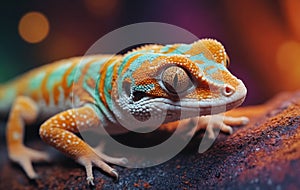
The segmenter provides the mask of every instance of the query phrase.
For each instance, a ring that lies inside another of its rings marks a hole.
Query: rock
[[[215,188],[234,189],[253,188],[264,189],[300,189],[300,184],[300,92],[280,94],[262,106],[241,108],[235,111],[230,112],[231,115],[241,115],[245,114],[249,116],[251,121],[248,125],[235,128],[233,135],[220,134],[212,147],[202,154],[197,153],[199,143],[204,134],[200,132],[181,153],[172,159],[162,164],[147,168],[131,169],[114,166],[118,171],[120,175],[120,180],[116,182],[104,173],[96,169],[94,170],[96,189],[108,188],[123,189],[143,188],[156,189],[160,188],[175,189]],[[43,164],[35,164],[34,166],[41,178],[34,181],[30,181],[19,166],[10,162],[7,157],[7,150],[5,146],[4,138],[1,138],[0,152],[2,156],[0,160],[0,189],[90,189],[85,180],[86,178],[84,168],[77,164],[72,160],[61,156],[57,157],[54,162]],[[132,137],[139,138],[132,134],[122,135],[119,139],[131,139],[132,143],[136,142],[149,141],[154,138],[159,138],[164,133],[157,135],[152,135],[144,136],[143,139],[132,139]],[[33,138],[30,142],[31,147],[42,149],[46,145],[37,138]],[[1,130],[1,137],[3,137],[3,130]],[[33,132],[29,130],[32,138]]]

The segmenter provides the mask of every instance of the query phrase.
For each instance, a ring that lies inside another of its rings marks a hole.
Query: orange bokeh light
[[[46,38],[49,32],[49,22],[45,15],[39,12],[29,12],[22,17],[19,23],[19,27],[18,28],[20,36],[27,42],[32,43],[36,43],[40,42]]]
[[[116,10],[119,3],[119,1],[117,0],[85,0],[85,5],[88,11],[95,16],[100,17],[104,17],[113,15],[117,12]]]

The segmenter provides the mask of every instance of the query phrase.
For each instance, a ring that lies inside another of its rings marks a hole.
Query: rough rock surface
[[[35,168],[41,178],[35,181],[29,181],[19,166],[8,161],[4,137],[4,123],[1,124],[0,166],[0,189],[118,189],[197,189],[195,188],[212,189],[218,188],[227,189],[241,189],[246,188],[253,189],[259,187],[262,189],[300,189],[300,92],[294,93],[285,93],[277,96],[262,107],[253,109],[243,108],[234,113],[237,114],[245,112],[250,116],[251,122],[246,126],[235,128],[233,135],[220,134],[210,149],[200,155],[197,151],[200,140],[203,138],[203,133],[197,134],[183,151],[172,159],[160,165],[148,168],[138,169],[130,169],[114,166],[118,171],[120,175],[120,180],[116,182],[104,173],[96,169],[94,171],[96,186],[92,188],[86,184],[84,168],[77,164],[73,161],[60,155],[51,163],[35,164]],[[39,149],[45,149],[45,144],[35,137],[37,133],[37,129],[33,130],[27,130],[27,141],[29,146]],[[135,139],[130,135],[118,137],[122,140],[129,139],[133,142],[149,141],[160,136],[155,135],[143,137],[143,139]],[[50,151],[57,153],[52,148]]]

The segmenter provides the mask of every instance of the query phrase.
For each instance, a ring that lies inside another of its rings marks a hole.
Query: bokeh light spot
[[[119,1],[117,0],[85,0],[85,5],[88,11],[92,14],[97,17],[105,17],[110,16],[116,14],[118,3],[119,5]]]
[[[40,42],[46,38],[49,32],[49,22],[45,15],[39,12],[29,12],[22,17],[19,23],[19,27],[18,28],[20,36],[27,42],[32,43],[36,43]]]

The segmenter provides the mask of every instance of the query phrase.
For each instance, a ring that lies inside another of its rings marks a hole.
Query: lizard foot
[[[85,167],[87,176],[86,180],[89,185],[95,185],[94,182],[94,178],[93,174],[92,167],[95,166],[102,169],[103,171],[107,172],[110,176],[114,177],[117,182],[119,178],[119,175],[117,171],[105,163],[99,156],[95,154],[91,157],[82,157],[77,160],[77,161]]]
[[[9,156],[11,160],[19,164],[24,170],[27,175],[30,179],[36,179],[39,177],[37,173],[34,170],[32,164],[32,162],[48,161],[50,160],[50,156],[45,152],[39,151],[23,146],[18,146],[20,147],[13,147],[12,150],[14,151],[10,151]]]
[[[223,132],[231,134],[233,133],[233,130],[231,126],[245,125],[249,123],[249,119],[246,117],[232,117],[226,116],[219,114],[221,115],[216,115],[204,116],[200,117],[198,121],[197,130],[204,129],[206,129],[208,136],[209,139],[215,139],[216,135],[214,131],[214,129],[218,129]]]
[[[231,126],[234,126],[245,125],[249,123],[249,119],[246,117],[233,117],[225,116],[220,114],[218,115],[214,115],[204,116],[193,118],[189,120],[183,120],[182,126],[183,126],[180,130],[179,128],[181,134],[185,134],[185,138],[189,138],[189,139],[194,135],[196,131],[198,131],[202,129],[206,129],[208,136],[209,139],[214,139],[216,136],[214,129],[218,129],[223,132],[227,133],[232,134],[233,130]]]
[[[92,167],[95,166],[101,169],[106,172],[111,176],[114,177],[114,178],[117,182],[119,178],[119,175],[116,170],[112,168],[107,164],[106,163],[105,159],[101,158],[98,154],[95,153],[90,156],[84,156],[80,157],[77,161],[84,166],[86,170],[87,177],[86,179],[88,184],[93,186],[94,184],[94,178],[92,170]],[[122,160],[122,158],[113,158],[120,162],[123,161],[122,165],[123,164],[128,160]],[[111,158],[113,157],[108,157]],[[103,153],[102,154],[103,156]]]

